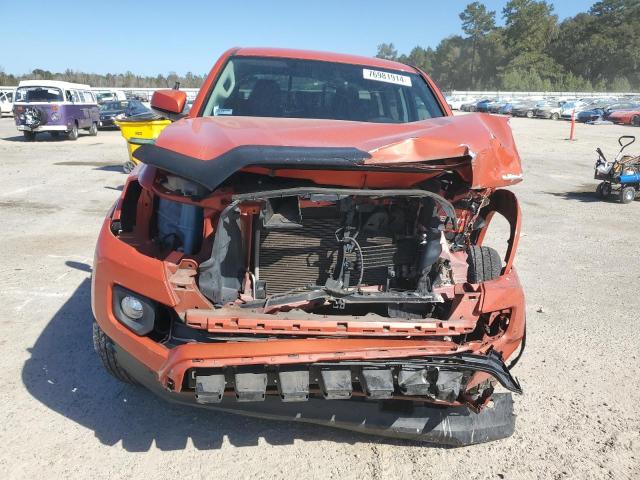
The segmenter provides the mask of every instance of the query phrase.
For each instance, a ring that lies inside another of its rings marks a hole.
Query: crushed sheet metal
[[[318,150],[349,151],[364,154],[358,157],[358,162],[343,162],[352,169],[365,170],[369,167],[396,166],[400,168],[414,168],[431,163],[440,168],[443,161],[455,159],[464,161],[452,166],[447,165],[441,168],[453,168],[475,189],[504,187],[519,182],[522,171],[520,160],[509,124],[505,118],[486,114],[470,114],[456,117],[448,116],[401,124],[376,123],[317,119],[294,119],[247,117],[203,117],[182,119],[163,131],[157,141],[155,146],[178,154],[173,162],[182,163],[186,157],[198,163],[215,163],[228,157],[233,149],[275,150],[271,147],[286,145],[290,151]],[[230,162],[228,174],[253,164]],[[501,176],[506,170],[517,177],[505,179]]]

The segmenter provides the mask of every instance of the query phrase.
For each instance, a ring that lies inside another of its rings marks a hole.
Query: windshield
[[[130,101],[126,110],[126,114],[129,116],[133,116],[138,115],[149,113],[151,111],[147,108],[146,108],[142,102],[135,100]]]
[[[19,87],[16,91],[15,102],[52,102],[63,101],[63,95],[61,89],[50,87],[43,87],[36,86],[32,87]]]
[[[127,106],[126,102],[123,102],[115,101],[113,102],[109,102],[105,103],[100,106],[100,110],[104,111],[111,110],[124,110]]]
[[[356,65],[309,60],[244,57],[237,57],[230,59],[216,82],[206,102],[202,116],[222,115],[327,119],[390,123],[403,123],[443,116],[443,112],[424,80],[417,74],[395,71],[374,69]]]

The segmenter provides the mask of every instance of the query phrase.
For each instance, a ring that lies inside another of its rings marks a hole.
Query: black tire
[[[468,252],[467,262],[469,266],[468,271],[468,281],[475,284],[495,279],[500,276],[502,268],[502,261],[498,252],[492,248],[484,246],[474,246],[469,247]]]
[[[97,122],[93,122],[89,130],[89,135],[92,136],[97,136],[98,132],[98,127]]]
[[[611,184],[607,182],[602,182],[596,187],[596,192],[600,198],[604,199],[608,198],[611,193]]]
[[[527,111],[525,115],[527,117],[525,118],[530,118],[530,119],[534,117],[533,111]]]
[[[77,140],[79,134],[78,131],[78,127],[76,123],[74,123],[71,129],[67,134],[67,138],[74,141]]]
[[[26,141],[34,141],[36,137],[36,133],[31,131],[23,131],[24,139]]]
[[[636,191],[634,187],[623,187],[620,191],[620,202],[624,204],[632,203],[635,199],[636,193]]]
[[[640,127],[640,115],[637,115],[633,116],[631,123],[632,125]]]
[[[560,118],[558,113],[552,113],[551,118],[553,120],[558,120]]]
[[[108,373],[120,381],[129,384],[137,384],[137,382],[131,377],[127,371],[118,364],[115,354],[114,343],[104,332],[94,320],[93,325],[93,344],[96,352],[100,358],[105,369]]]

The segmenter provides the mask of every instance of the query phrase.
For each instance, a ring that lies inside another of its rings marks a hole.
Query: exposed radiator
[[[335,232],[341,226],[336,218],[314,219],[303,219],[303,228],[283,230],[272,230],[262,229],[260,236],[260,248],[258,256],[259,279],[266,281],[267,295],[282,293],[311,284],[323,286],[335,269],[341,246],[335,238]],[[362,249],[365,269],[362,283],[366,285],[386,285],[388,266],[411,263],[415,257],[415,249],[404,245],[400,248],[387,235],[369,238],[357,237]],[[350,280],[351,287],[357,283],[360,272],[358,256],[354,251],[349,258],[355,265]]]

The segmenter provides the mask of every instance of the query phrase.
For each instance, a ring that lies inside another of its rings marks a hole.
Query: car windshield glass
[[[251,57],[236,57],[229,60],[213,87],[205,104],[202,116],[219,116],[223,115],[244,116],[328,119],[389,123],[403,123],[443,116],[443,112],[425,81],[417,74],[349,64],[307,60]]]
[[[16,91],[16,102],[48,102],[63,101],[63,95],[61,90],[57,88],[33,86],[35,87],[19,87]]]
[[[100,109],[104,111],[109,110],[124,110],[126,106],[126,105],[121,102],[109,102],[105,103],[100,106]]]
[[[148,109],[140,102],[138,101],[134,101],[129,103],[128,108],[127,106],[126,114],[131,116],[146,113],[148,112]]]

